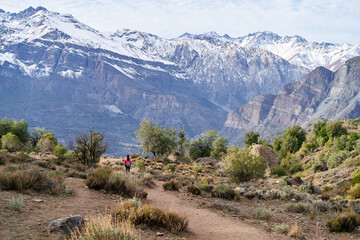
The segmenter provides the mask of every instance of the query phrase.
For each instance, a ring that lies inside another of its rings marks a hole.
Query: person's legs
[[[126,165],[126,172],[130,172],[130,167],[127,167]]]

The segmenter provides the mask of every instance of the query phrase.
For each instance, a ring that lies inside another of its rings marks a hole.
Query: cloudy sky
[[[0,8],[6,11],[17,12],[31,6],[43,6],[52,11],[71,14],[76,18],[88,25],[101,31],[109,31],[113,32],[118,29],[127,28],[152,33],[164,38],[174,38],[186,32],[193,33],[200,33],[215,31],[221,35],[226,34],[236,37],[259,31],[268,30],[283,35],[300,35],[311,41],[360,44],[360,0],[60,0],[0,0]]]

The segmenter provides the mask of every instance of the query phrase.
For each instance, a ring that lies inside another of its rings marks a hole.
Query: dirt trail
[[[164,191],[162,187],[162,182],[155,182],[157,183],[155,187],[150,189],[145,189],[148,193],[148,199],[151,204],[163,209],[175,210],[187,216],[189,220],[189,229],[192,234],[190,239],[203,240],[216,240],[223,239],[230,240],[234,239],[241,240],[273,240],[274,238],[268,232],[250,225],[225,217],[206,209],[199,208],[192,203],[177,196],[180,194],[177,192]]]

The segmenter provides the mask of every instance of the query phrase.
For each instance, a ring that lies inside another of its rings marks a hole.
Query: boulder
[[[61,231],[69,234],[73,231],[77,229],[77,228],[81,228],[81,227],[84,223],[84,219],[83,217],[79,215],[74,215],[76,216],[67,217],[55,220],[50,223],[48,229],[49,227],[49,232],[57,231]]]
[[[249,153],[254,155],[263,157],[267,164],[266,176],[270,176],[270,168],[274,166],[279,166],[280,164],[279,158],[278,157],[274,150],[272,148],[264,146],[259,144],[256,144],[252,146],[251,145]]]

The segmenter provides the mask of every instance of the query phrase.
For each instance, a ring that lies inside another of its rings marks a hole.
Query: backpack
[[[131,165],[130,161],[128,160],[125,165],[126,167],[130,167]]]

